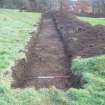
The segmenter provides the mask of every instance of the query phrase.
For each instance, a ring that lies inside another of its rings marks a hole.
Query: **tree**
[[[0,6],[2,9],[3,5],[3,0],[0,0]]]
[[[94,15],[105,15],[105,0],[92,0],[93,11]]]

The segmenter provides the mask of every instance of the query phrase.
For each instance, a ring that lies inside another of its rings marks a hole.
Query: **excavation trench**
[[[57,31],[57,26],[53,19],[50,17],[43,17],[42,22],[40,26],[40,30],[38,33],[37,38],[35,33],[32,34],[32,37],[29,43],[28,44],[28,52],[26,52],[26,59],[22,59],[19,61],[17,63],[13,69],[13,73],[12,75],[14,79],[14,83],[12,85],[13,87],[20,88],[24,88],[33,86],[37,89],[42,88],[48,88],[54,86],[57,88],[62,89],[67,89],[71,87],[80,87],[81,85],[81,81],[80,76],[74,76],[70,71],[70,63],[72,58],[70,54],[68,53],[66,44],[63,39],[62,34],[58,29]]]

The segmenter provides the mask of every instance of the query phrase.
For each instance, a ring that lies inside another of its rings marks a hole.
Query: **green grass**
[[[74,100],[78,102],[78,104],[76,104],[76,105],[80,104],[78,105],[105,105],[105,55],[101,56],[91,58],[79,59],[75,59],[73,62],[72,69],[75,74],[80,74],[82,75],[84,80],[88,83],[84,85],[83,88],[83,89],[78,90],[74,90],[75,94],[72,94],[75,96],[76,93],[76,100]],[[84,103],[82,104],[81,104],[82,102]],[[82,101],[84,100],[84,102]]]
[[[79,17],[77,18],[83,21],[87,22],[94,26],[95,25],[105,25],[105,18],[97,18],[85,17]]]
[[[25,45],[29,35],[28,34],[28,33],[33,30],[31,29],[35,30],[38,28],[34,27],[33,26],[33,25],[38,23],[39,20],[41,15],[38,13],[24,12],[20,12],[17,10],[6,10],[0,9],[0,72],[3,71],[8,68],[13,64],[15,60],[24,55],[23,53],[19,53],[20,50],[24,49]]]

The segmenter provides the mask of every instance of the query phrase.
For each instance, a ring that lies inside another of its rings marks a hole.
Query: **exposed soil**
[[[63,38],[65,42],[67,45],[68,52],[72,52],[71,53],[73,57],[79,56],[84,57],[89,57],[105,54],[105,26],[96,26],[92,27],[90,24],[83,22],[79,21],[79,20],[72,16],[71,16],[69,20],[65,17],[60,16],[62,15],[56,14],[55,16],[55,20],[58,26],[58,31],[59,29],[61,33],[62,31],[63,37]]]
[[[66,53],[64,47],[65,47],[63,42],[61,39],[59,34],[56,29],[53,21],[52,18],[48,17],[43,17],[42,24],[40,30],[40,31],[38,34],[38,38],[37,38],[34,33],[28,45],[28,51],[26,54],[26,58],[28,59],[23,59],[19,61],[13,69],[13,75],[14,81],[13,86],[17,87],[22,88],[30,86],[33,86],[37,88],[44,88],[54,86],[57,88],[62,89],[67,89],[71,87],[78,87],[81,82],[79,76],[77,77],[76,75],[75,77],[68,71],[70,71],[69,64],[70,60],[68,61]]]

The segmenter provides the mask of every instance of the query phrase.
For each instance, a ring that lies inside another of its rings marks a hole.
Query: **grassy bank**
[[[96,25],[105,25],[105,18],[97,18],[85,17],[78,17],[78,19],[80,19],[82,21],[88,22],[89,23],[93,25],[93,26]]]
[[[38,13],[24,12],[20,12],[17,10],[6,10],[0,9],[0,72],[4,70],[5,69],[9,68],[10,64],[11,66],[15,60],[19,58],[17,57],[21,57],[25,54],[21,53],[22,48],[23,50],[24,48],[26,43],[26,39],[27,40],[29,35],[28,33],[33,30],[36,30],[37,27],[33,27],[33,25],[38,23],[40,16],[40,14]]]

